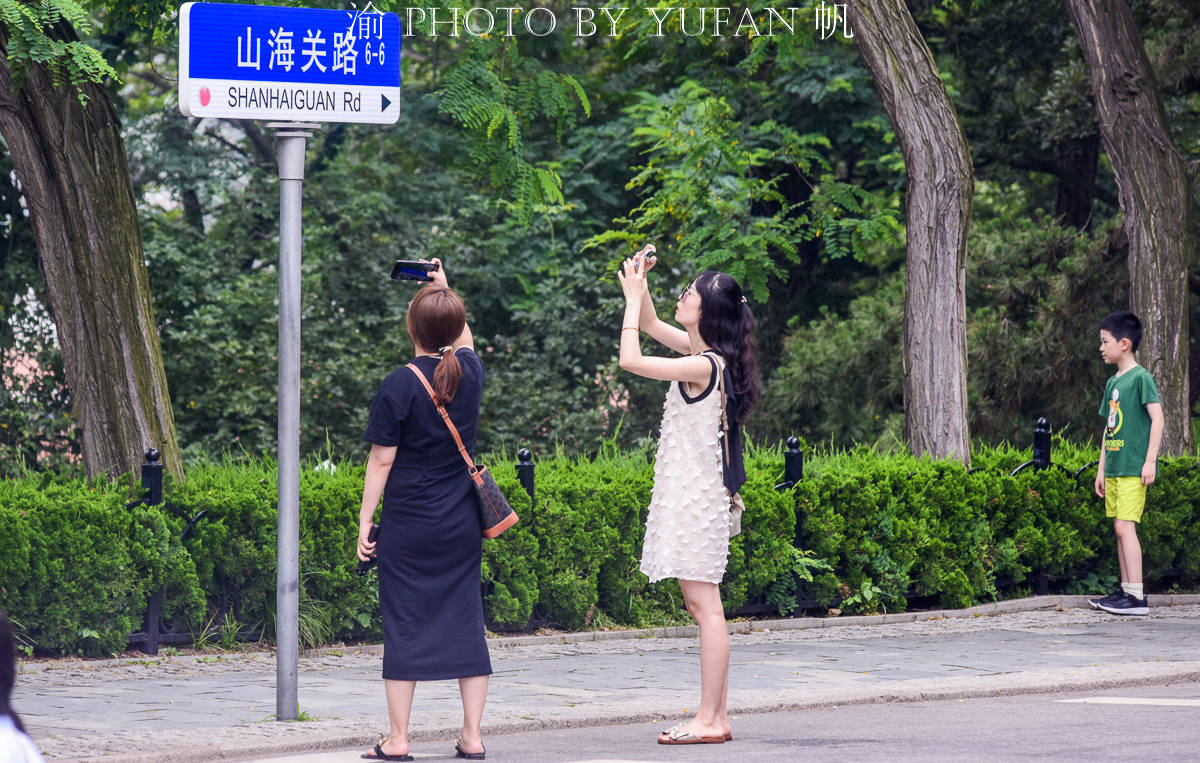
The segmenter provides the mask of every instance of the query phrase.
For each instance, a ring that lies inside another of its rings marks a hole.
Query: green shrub
[[[112,654],[125,647],[129,634],[142,624],[149,594],[165,585],[170,598],[167,610],[177,616],[193,616],[202,610],[195,568],[177,540],[182,524],[157,509],[125,509],[129,491],[122,485],[99,483],[90,487],[84,481],[46,476],[0,481],[0,606],[24,624],[26,638],[39,650],[92,656]]]
[[[732,540],[722,594],[727,610],[793,612],[796,594],[855,612],[901,611],[913,596],[951,608],[1020,593],[1033,573],[1046,574],[1057,590],[1079,590],[1084,581],[1108,581],[1117,571],[1112,526],[1092,488],[1095,454],[1091,449],[1056,440],[1052,469],[1011,473],[1031,455],[1007,446],[977,450],[973,467],[863,449],[808,454],[804,479],[786,492],[773,489],[783,474],[782,448],[748,447],[743,532]],[[199,633],[211,621],[227,642],[238,628],[274,635],[276,568],[276,468],[270,460],[225,461],[192,466],[185,484],[168,479],[165,506],[124,508],[134,494],[128,479],[104,484],[36,474],[0,481],[0,606],[23,625],[25,637],[40,651],[94,655],[116,653],[142,624],[149,595],[164,589],[164,617],[171,626]],[[638,567],[654,472],[647,449],[621,453],[607,445],[596,458],[547,457],[536,464],[536,502],[529,502],[509,457],[491,459],[492,472],[522,520],[499,539],[484,542],[481,576],[485,613],[491,628],[512,631],[547,622],[569,628],[669,624],[686,617],[676,581],[649,583]],[[307,463],[301,470],[300,513],[301,632],[305,646],[335,640],[377,640],[381,637],[376,576],[357,577],[354,551],[364,468],[354,463]],[[1200,579],[1200,463],[1194,457],[1163,460],[1140,530],[1147,581],[1179,577],[1187,583]],[[181,542],[185,518],[206,512]]]

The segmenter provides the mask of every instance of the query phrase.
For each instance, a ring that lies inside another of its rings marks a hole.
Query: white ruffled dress
[[[721,405],[715,373],[701,396],[688,398],[680,382],[672,383],[666,397],[656,460],[654,482],[646,526],[640,569],[653,582],[667,578],[720,583],[724,575],[728,554],[730,511],[729,493],[724,485],[720,447]],[[718,357],[716,361],[723,372],[724,362]]]

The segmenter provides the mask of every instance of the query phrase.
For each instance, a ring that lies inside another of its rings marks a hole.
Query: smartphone
[[[434,280],[428,273],[439,270],[439,266],[435,263],[405,260],[396,260],[391,273],[391,280],[406,280],[428,282]]]
[[[371,557],[370,560],[365,562],[360,560],[357,562],[356,572],[358,576],[365,576],[368,572],[377,563],[377,554]],[[379,523],[373,523],[368,535],[368,542],[374,542],[377,540],[379,529]]]

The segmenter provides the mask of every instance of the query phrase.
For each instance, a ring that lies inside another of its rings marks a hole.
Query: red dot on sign
[[[200,101],[202,106],[206,106],[209,104],[211,97],[211,93],[207,87],[202,87],[199,93]]]

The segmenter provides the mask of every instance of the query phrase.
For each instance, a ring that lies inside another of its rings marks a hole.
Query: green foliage
[[[868,579],[863,581],[860,588],[842,600],[841,604],[847,612],[859,614],[877,614],[884,605],[881,595],[883,590]]]
[[[903,278],[893,275],[874,292],[853,300],[845,317],[828,314],[795,331],[784,341],[781,361],[769,381],[760,407],[750,426],[776,439],[797,433],[810,440],[832,439],[837,444],[864,443],[892,449],[902,445],[903,407],[900,337],[903,320]]]
[[[634,123],[633,143],[647,159],[625,186],[641,193],[642,203],[614,222],[618,226],[588,240],[588,247],[619,243],[630,252],[646,241],[660,241],[662,256],[675,256],[700,269],[722,269],[737,278],[762,302],[768,300],[768,277],[784,277],[783,262],[799,262],[799,243],[822,237],[829,257],[863,252],[868,241],[899,242],[901,228],[892,210],[880,207],[878,198],[860,188],[835,181],[827,154],[831,141],[824,134],[803,134],[773,120],[743,122],[727,97],[718,95],[694,80],[684,79],[678,88],[663,94],[640,93],[636,102],[625,109],[625,117]],[[784,178],[769,166],[788,167],[809,184],[809,199],[794,202],[779,188]]]
[[[515,466],[509,458],[488,466],[493,477],[521,520],[499,538],[484,541],[482,568],[485,614],[487,620],[500,630],[521,629],[529,622],[540,595],[537,561],[540,557],[540,535],[534,532],[529,497],[517,480]]]
[[[1114,371],[1099,360],[1095,349],[1099,320],[1126,303],[1127,271],[1118,229],[1106,227],[1087,235],[1045,221],[1031,222],[1002,210],[995,219],[975,225],[970,232],[966,285],[969,416],[970,435],[979,443],[1030,442],[1033,423],[1042,416],[1075,439],[1087,439],[1099,432],[1095,412],[1105,379]],[[865,443],[886,450],[903,448],[903,398],[902,379],[904,288],[902,273],[883,279],[873,291],[852,301],[844,314],[827,313],[819,320],[797,326],[784,342],[780,362],[769,381],[759,415],[750,424],[757,433],[777,439],[792,434],[842,447]],[[984,184],[981,190],[986,205],[998,190]]]
[[[1015,593],[1014,587],[1036,572],[1078,591],[1077,578],[1102,581],[1117,569],[1111,522],[1105,519],[1103,503],[1091,493],[1096,452],[1056,438],[1054,445],[1054,468],[1038,472],[1029,468],[1012,477],[1009,472],[1030,459],[1030,452],[1006,447],[976,449],[970,472],[958,464],[915,459],[903,453],[885,457],[868,448],[817,454],[806,459],[805,478],[796,488],[801,544],[833,567],[833,572],[816,572],[804,591],[819,601],[849,600],[853,609],[899,611],[906,607],[906,594],[935,598],[941,606],[957,608]],[[1200,508],[1195,499],[1200,474],[1195,458],[1164,461],[1158,481],[1150,489],[1146,515],[1139,529],[1148,581],[1170,572],[1194,580],[1200,573],[1193,547],[1195,532],[1188,522]]]
[[[169,504],[206,513],[181,544],[177,539],[183,523],[163,507],[124,510],[125,492],[118,483],[91,489],[81,482],[29,477],[0,482],[0,605],[24,623],[29,642],[39,650],[107,654],[122,649],[129,633],[141,624],[148,595],[164,585],[166,622],[193,630],[199,643],[229,647],[241,629],[274,634],[276,468],[271,461],[226,462],[194,465],[185,484],[170,482],[165,493]],[[521,523],[498,539],[485,541],[482,569],[485,613],[493,628],[519,631],[532,622],[549,622],[572,628],[605,623],[646,624],[678,621],[682,604],[674,580],[651,586],[637,568],[653,472],[643,451],[622,455],[612,452],[596,460],[557,458],[539,463],[537,505],[532,505],[518,482],[511,458],[493,465],[497,481],[521,517]],[[308,464],[302,471],[300,523],[300,634],[302,646],[316,646],[337,639],[381,639],[376,576],[355,576],[353,549],[364,470],[349,463]],[[731,609],[758,595],[790,567],[791,501],[770,489],[773,472],[752,478],[744,492],[749,508],[743,535],[734,542],[724,594]],[[64,533],[63,526],[77,519],[87,526]],[[765,451],[753,458],[778,461],[778,454]]]
[[[83,83],[102,83],[108,78],[116,78],[117,73],[96,49],[69,36],[64,40],[63,29],[73,29],[86,36],[91,30],[91,19],[87,9],[72,0],[47,0],[37,3],[29,3],[18,0],[0,0],[0,22],[5,26],[6,50],[15,85],[19,87],[24,81],[28,67],[32,65],[46,65],[56,86],[70,85],[75,90],[80,103],[86,105],[88,96]]]
[[[525,133],[552,126],[554,139],[561,144],[565,131],[575,129],[579,107],[590,117],[592,105],[579,81],[571,74],[552,70],[533,50],[525,50],[519,38],[486,35],[459,42],[459,55],[435,92],[439,113],[451,118],[464,132],[466,153],[473,173],[487,178],[493,191],[503,200],[520,223],[527,226],[540,211],[563,202],[562,179],[549,162],[532,162],[527,158],[532,152]],[[416,23],[418,33],[430,34],[431,20]],[[455,6],[471,7],[465,3],[451,3]]]
[[[474,165],[487,174],[493,189],[508,196],[516,219],[528,225],[537,209],[562,203],[561,178],[553,169],[535,166],[525,158],[526,148],[521,125],[545,119],[554,124],[556,137],[561,141],[564,129],[575,128],[577,101],[590,116],[590,103],[575,77],[551,72],[535,59],[517,57],[518,46],[510,39],[478,41],[468,45],[465,60],[448,75],[439,96],[439,111],[451,117],[468,132],[467,151]],[[498,58],[494,49],[503,49],[505,56]]]
[[[197,617],[204,601],[196,596],[196,569],[178,542],[181,523],[152,508],[124,509],[128,496],[122,485],[100,483],[91,487],[79,480],[46,477],[0,480],[0,606],[24,623],[27,643],[39,650],[95,656],[110,655],[124,648],[128,634],[141,624],[149,594],[164,586],[169,597],[167,611],[175,617]]]
[[[801,597],[860,613],[904,611],[911,596],[953,609],[1018,593],[1031,574],[1046,574],[1056,589],[1099,594],[1117,570],[1112,530],[1101,501],[1091,493],[1095,451],[1056,438],[1053,469],[1009,474],[1031,455],[1006,446],[976,450],[970,472],[959,464],[880,453],[866,448],[809,454],[804,479],[786,493],[773,489],[782,476],[781,448],[749,447],[742,533],[732,539],[721,598],[730,612],[750,604],[790,615]],[[170,504],[208,512],[180,544],[183,521],[164,507],[125,509],[128,486],[31,475],[0,482],[0,606],[23,625],[22,644],[32,651],[101,655],[115,653],[142,621],[148,595],[164,587],[167,623],[196,632],[198,641],[229,648],[240,630],[274,632],[276,470],[270,461],[228,461],[193,466],[186,485],[168,484]],[[492,471],[522,520],[497,540],[485,541],[481,573],[486,618],[494,630],[520,630],[547,623],[569,628],[660,625],[682,621],[682,602],[675,580],[650,584],[638,568],[653,469],[645,450],[620,452],[610,445],[594,459],[559,456],[537,462],[536,499],[532,504],[519,485],[511,458],[494,459]],[[300,524],[301,640],[306,647],[342,640],[380,640],[376,575],[360,578],[352,572],[363,468],[349,463],[309,462],[302,471]],[[1194,458],[1164,460],[1139,529],[1147,581],[1200,581],[1200,466]]]
[[[52,342],[53,326],[36,298],[28,294],[13,297],[10,304],[14,309],[10,315],[0,309],[0,319],[7,317],[7,322],[0,321],[8,335],[0,353],[0,478],[16,477],[28,470],[70,471],[79,460],[80,446],[71,415],[71,398],[65,386],[62,355]]]
[[[976,226],[970,237],[971,256],[967,269],[969,407],[971,435],[992,443],[1004,440],[1028,444],[1032,422],[1046,416],[1057,431],[1069,433],[1070,438],[1088,441],[1100,432],[1096,411],[1106,378],[1115,371],[1097,358],[1098,324],[1107,313],[1127,307],[1128,274],[1121,229],[1116,225],[1099,227],[1090,236],[1043,221],[1028,222],[1006,215]]]

